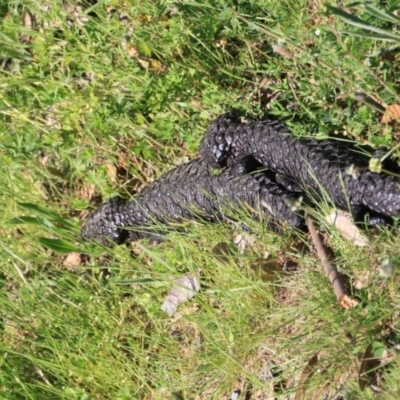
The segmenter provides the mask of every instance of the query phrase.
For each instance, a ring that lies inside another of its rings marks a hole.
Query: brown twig
[[[322,263],[324,271],[328,278],[332,286],[339,303],[343,308],[348,309],[353,308],[358,302],[354,299],[347,295],[343,284],[341,280],[337,270],[332,263],[331,263],[323,245],[320,237],[310,216],[306,214],[306,219],[307,225],[309,230],[315,247],[318,255]]]

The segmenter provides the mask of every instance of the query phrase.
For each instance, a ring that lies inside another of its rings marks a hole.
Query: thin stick
[[[340,278],[337,270],[332,263],[331,263],[323,245],[320,237],[310,216],[306,214],[306,219],[307,225],[309,230],[315,247],[318,255],[322,263],[324,271],[328,278],[333,288],[333,290],[341,307],[348,309],[353,308],[359,302],[347,295],[343,284]]]

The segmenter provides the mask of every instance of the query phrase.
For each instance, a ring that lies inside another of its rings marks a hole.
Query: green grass
[[[399,239],[393,230],[374,235],[370,248],[357,248],[323,225],[327,243],[361,304],[348,311],[341,310],[313,250],[307,247],[310,238],[288,231],[282,238],[266,230],[262,223],[244,218],[254,231],[256,242],[224,264],[212,251],[215,244],[232,240],[239,232],[227,225],[188,224],[184,233],[172,233],[164,243],[154,247],[145,241],[133,248],[107,249],[80,241],[79,230],[90,209],[111,196],[131,194],[185,159],[195,157],[204,130],[215,116],[233,108],[251,117],[271,115],[285,120],[297,135],[342,136],[373,146],[398,144],[400,127],[380,124],[381,115],[373,106],[355,100],[359,91],[386,105],[399,103],[400,59],[393,43],[371,38],[327,12],[323,1],[224,1],[201,0],[192,2],[117,0],[65,6],[60,2],[6,1],[0,8],[0,134],[1,280],[0,397],[6,399],[227,399],[235,388],[242,388],[241,398],[294,398],[302,374],[311,358],[318,353],[317,372],[307,376],[305,398],[320,399],[339,392],[347,399],[398,399],[400,395],[398,342],[400,338]],[[172,318],[159,309],[174,279],[188,272],[198,274],[203,288],[192,300],[181,305]],[[251,264],[266,253],[280,261],[297,262],[299,271],[268,283],[252,272]],[[377,356],[384,349],[386,355],[375,375],[378,381],[361,392],[358,381],[363,354],[372,342]],[[396,34],[393,23],[371,16],[362,6],[351,10],[368,24]],[[386,258],[396,267],[391,278],[379,277],[379,267]],[[81,254],[79,265],[65,266],[65,259],[72,250]],[[395,9],[395,0],[386,5]]]

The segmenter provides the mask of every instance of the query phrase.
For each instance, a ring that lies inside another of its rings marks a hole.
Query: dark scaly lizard
[[[319,199],[326,198],[325,193],[337,207],[354,212],[360,209],[364,209],[388,217],[395,217],[400,215],[400,179],[392,175],[383,173],[379,174],[368,170],[369,157],[350,144],[331,139],[319,141],[315,139],[297,138],[293,136],[288,128],[281,122],[274,120],[242,122],[235,114],[229,113],[219,117],[211,124],[206,133],[200,148],[201,155],[211,165],[215,167],[222,167],[233,164],[244,155],[251,155],[261,164],[275,173],[283,176],[306,192]]]
[[[328,198],[338,207],[357,213],[368,213],[379,222],[386,217],[400,216],[400,179],[391,175],[374,173],[368,170],[369,157],[353,146],[333,139],[319,141],[315,139],[295,138],[284,124],[275,120],[241,122],[235,114],[229,113],[218,117],[208,128],[200,148],[201,158],[175,168],[148,186],[131,202],[118,197],[109,200],[92,213],[82,231],[83,238],[118,243],[156,234],[157,226],[188,219],[201,218],[211,221],[224,219],[225,211],[231,211],[236,207],[247,204],[258,215],[267,220],[270,227],[279,230],[279,220],[302,229],[304,222],[301,212],[292,212],[286,200],[296,200],[304,192],[317,199]],[[266,167],[269,171],[257,171],[260,165]],[[212,168],[222,169],[218,176]]]
[[[301,215],[293,212],[287,204],[286,200],[291,199],[295,201],[299,195],[288,191],[275,182],[274,174],[254,171],[254,160],[250,157],[244,157],[217,175],[212,170],[205,159],[197,159],[179,166],[165,174],[142,190],[133,201],[127,201],[117,197],[108,200],[92,213],[81,231],[84,239],[94,239],[110,245],[114,242],[118,244],[123,242],[157,234],[157,224],[165,225],[172,222],[196,218],[202,218],[211,221],[223,220],[226,213],[246,204],[253,212],[254,216],[263,218],[272,229],[279,230],[278,221],[285,221],[290,225],[299,228],[303,227],[303,219]]]

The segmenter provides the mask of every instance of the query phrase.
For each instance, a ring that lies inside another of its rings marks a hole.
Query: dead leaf
[[[49,160],[49,156],[48,155],[44,155],[44,156],[39,158],[39,162],[40,162],[42,166],[46,166]]]
[[[47,171],[52,175],[56,177],[63,178],[65,177],[63,172],[60,170],[56,168],[54,168],[50,166],[46,166]]]
[[[267,282],[271,282],[275,281],[279,278],[279,274],[281,273],[283,269],[279,262],[277,258],[271,258],[266,259],[260,258],[254,261],[250,266],[251,269],[256,276],[261,277],[262,281]]]
[[[139,52],[137,46],[129,45],[128,45],[126,49],[127,53],[130,57],[135,58],[139,55]]]
[[[142,68],[146,70],[147,71],[148,71],[150,63],[148,63],[150,62],[145,60],[138,58],[137,59]]]
[[[63,102],[65,103],[58,103],[58,104],[46,107],[45,116],[45,124],[49,126],[56,130],[60,130],[62,129],[62,125],[60,121],[60,110],[70,106],[71,105],[67,102]]]
[[[305,393],[306,385],[307,381],[311,379],[311,378],[314,374],[316,370],[316,367],[318,363],[318,353],[316,353],[316,354],[312,356],[307,365],[301,374],[298,387],[296,391],[295,398],[295,400],[301,400],[305,398]]]
[[[256,87],[253,89],[252,96],[252,101],[254,105],[259,103],[265,106],[278,96],[281,90],[276,90],[274,87],[275,82],[267,78],[263,78],[260,82],[255,84]]]
[[[383,260],[379,268],[379,276],[383,278],[390,278],[393,274],[395,269],[393,263],[392,264],[388,258],[387,258]]]
[[[127,169],[129,164],[128,159],[129,161],[129,156],[122,151],[120,151],[118,156],[118,160],[117,164],[120,168]]]
[[[221,48],[219,47],[225,48],[225,47],[228,43],[228,42],[226,38],[222,38],[215,41],[215,45],[217,48]]]
[[[238,250],[236,244],[232,243],[221,242],[214,246],[212,252],[216,257],[219,261],[225,264],[230,264],[231,259],[234,263],[237,263],[237,259],[234,256],[237,254]]]
[[[95,184],[84,184],[77,193],[77,197],[80,199],[84,199],[91,200],[93,197],[94,196],[96,187]]]
[[[155,59],[150,59],[149,64],[149,70],[158,74],[160,74],[166,70],[166,67],[159,61]]]
[[[176,312],[178,305],[191,299],[200,289],[200,283],[196,277],[188,276],[183,276],[183,277],[176,279],[173,286],[170,291],[161,307],[161,310],[167,313],[171,316]]]
[[[64,9],[66,12],[66,13],[70,14],[74,14],[76,10],[77,5],[67,3],[67,4],[64,5]]]
[[[361,234],[360,230],[354,225],[352,217],[350,214],[342,211],[334,211],[325,217],[326,222],[331,225],[335,227],[339,232],[343,238],[350,241],[357,246],[362,247],[367,246],[369,242],[368,238]]]
[[[35,16],[32,14],[28,12],[25,12],[22,17],[23,23],[26,28],[30,29],[34,29],[35,27]]]
[[[246,251],[245,250],[250,248],[254,246],[257,240],[254,234],[244,232],[239,234],[234,238],[233,243],[237,245],[241,254],[242,254]]]
[[[153,17],[150,15],[143,14],[139,16],[138,20],[143,23],[150,23],[152,21]]]
[[[359,276],[353,285],[353,286],[356,290],[360,290],[367,287],[369,284],[371,277],[371,270],[367,270],[367,271]]]
[[[203,107],[202,108],[202,103],[197,99],[193,98],[190,102],[190,103],[194,108],[198,109],[202,109]]]
[[[109,179],[113,182],[117,181],[116,180],[117,174],[117,169],[114,165],[110,163],[106,163],[107,175]]]
[[[388,106],[381,119],[381,123],[383,124],[387,124],[396,123],[400,122],[400,105],[395,104],[391,104],[393,105]]]
[[[293,57],[293,53],[282,45],[281,43],[277,43],[277,44],[272,46],[273,51],[278,54],[285,58],[292,59]]]
[[[80,266],[81,264],[81,257],[79,253],[75,252],[70,252],[65,258],[63,262],[63,265],[67,267],[73,267]]]
[[[44,155],[43,157],[39,157],[38,161],[50,174],[56,177],[63,178],[65,177],[63,172],[62,171],[58,169],[48,165],[50,159],[48,155]]]
[[[22,22],[27,29],[28,30],[34,30],[36,25],[36,19],[34,15],[29,12],[25,12],[22,16]],[[31,42],[32,38],[32,36],[28,34],[25,33],[20,35],[20,39],[23,43],[27,44]]]
[[[376,380],[376,369],[380,364],[380,359],[374,356],[374,349],[373,344],[370,344],[365,351],[363,357],[359,373],[359,387],[362,392],[368,384],[374,384]]]

